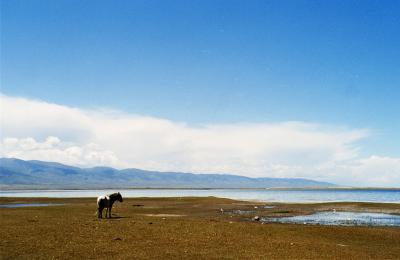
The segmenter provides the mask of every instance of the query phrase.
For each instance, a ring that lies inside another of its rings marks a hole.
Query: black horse
[[[118,191],[118,193],[115,193],[108,195],[101,196],[97,198],[97,204],[98,208],[97,213],[98,218],[102,218],[102,213],[104,208],[106,208],[106,219],[107,217],[107,211],[108,213],[108,218],[111,218],[111,210],[114,202],[117,200],[121,202],[123,202],[123,200],[121,195]]]

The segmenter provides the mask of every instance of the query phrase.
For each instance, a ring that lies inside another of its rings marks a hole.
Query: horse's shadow
[[[115,220],[124,219],[133,218],[129,216],[124,216],[114,215],[110,218],[101,218],[104,220]]]
[[[122,216],[112,216],[111,220],[112,219],[121,219],[130,218],[132,217]]]

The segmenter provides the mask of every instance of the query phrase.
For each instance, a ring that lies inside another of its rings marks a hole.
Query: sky
[[[302,177],[348,185],[377,186],[400,186],[400,1],[234,1],[63,1],[16,1],[1,1],[0,107],[1,111],[0,156],[55,161],[86,167],[104,165],[120,168],[133,167],[154,170],[205,173],[229,173],[255,177]]]

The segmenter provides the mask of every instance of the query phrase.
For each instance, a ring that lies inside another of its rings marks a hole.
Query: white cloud
[[[0,155],[6,157],[15,157],[26,159],[48,160],[83,166],[106,165],[122,168],[129,167],[166,171],[179,171],[215,173],[234,173],[249,176],[288,177],[304,177],[332,181],[340,180],[344,183],[351,183],[364,173],[366,182],[371,178],[374,165],[368,158],[368,163],[359,158],[357,141],[368,136],[369,132],[364,129],[351,129],[300,122],[266,123],[253,124],[247,123],[193,126],[183,123],[157,118],[126,114],[117,111],[80,109],[28,99],[12,97],[1,95],[1,142]],[[396,177],[391,175],[390,165],[385,178],[389,180]]]
[[[373,155],[367,158],[356,160],[353,165],[348,166],[348,170],[344,172],[349,172],[351,177],[354,181],[354,182],[364,186],[393,186],[400,186],[400,158],[385,157]]]
[[[39,142],[32,138],[4,138],[1,143],[1,147],[0,152],[1,156],[25,159],[38,159],[46,161],[51,161],[62,162],[67,164],[79,166],[98,165],[118,166],[118,159],[111,151],[103,150],[95,144],[91,143],[79,146],[69,143],[61,142],[59,138],[50,136],[42,142]]]

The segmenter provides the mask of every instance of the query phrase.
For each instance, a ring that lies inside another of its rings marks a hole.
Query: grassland
[[[316,226],[285,224],[263,224],[250,220],[254,215],[267,216],[287,216],[312,212],[318,210],[346,210],[400,213],[400,204],[345,203],[307,204],[275,204],[275,208],[265,209],[258,203],[237,201],[209,197],[205,198],[145,198],[125,199],[123,203],[117,203],[113,210],[114,218],[98,220],[94,214],[96,209],[95,198],[67,199],[33,198],[0,198],[0,204],[39,202],[66,203],[61,206],[18,208],[0,208],[0,230],[1,234],[0,259],[171,259],[341,259],[400,259],[400,228],[378,227],[350,227]],[[233,210],[252,210],[247,215],[229,214]],[[219,210],[224,208],[224,214]]]

